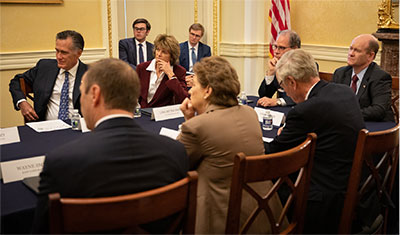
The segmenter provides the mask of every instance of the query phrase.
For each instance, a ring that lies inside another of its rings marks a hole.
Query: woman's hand
[[[184,115],[185,120],[188,120],[195,116],[195,111],[191,102],[189,98],[185,98],[185,99],[182,103],[180,107],[180,109]]]
[[[163,60],[159,59],[156,60],[156,65],[158,69],[160,72],[164,72],[168,77],[170,80],[173,76],[174,78],[174,73],[171,68],[170,62],[169,61],[167,62]]]

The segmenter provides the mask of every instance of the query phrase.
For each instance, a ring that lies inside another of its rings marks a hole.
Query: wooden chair
[[[319,72],[319,75],[320,79],[330,82],[332,79],[333,74],[331,73],[323,72]]]
[[[197,172],[191,170],[186,178],[163,187],[143,192],[127,195],[98,198],[63,198],[57,193],[49,195],[49,207],[50,233],[84,233],[125,229],[125,233],[137,232],[142,233],[145,231],[136,226],[159,220],[178,213],[175,220],[171,224],[167,233],[173,233],[183,223],[183,228],[182,232],[186,234],[193,234],[195,226],[197,183]]]
[[[352,226],[353,220],[357,217],[355,210],[361,198],[371,190],[376,190],[379,201],[381,205],[391,201],[390,196],[394,182],[398,163],[399,153],[399,124],[395,127],[388,130],[376,132],[370,132],[364,129],[359,132],[353,163],[350,175],[339,227],[339,233],[344,234],[348,234],[352,233]],[[382,209],[380,218],[384,218],[382,222],[375,224],[368,233],[381,233],[386,226],[388,209],[385,205]],[[364,182],[360,183],[363,170],[368,172]]]
[[[398,123],[399,123],[399,77],[397,76],[393,76],[392,79],[392,94],[391,107],[395,116],[395,122]]]
[[[273,234],[281,233],[285,234],[290,233],[301,233],[303,228],[307,197],[315,148],[316,134],[311,133],[303,143],[298,146],[286,151],[266,155],[252,156],[246,156],[242,153],[235,155],[227,219],[225,232],[228,234],[241,234],[246,233],[256,217],[262,210],[266,213],[271,226],[271,230]],[[272,215],[272,211],[268,204],[269,200],[276,194],[278,189],[286,183],[291,189],[291,193],[287,201],[284,206],[277,222]],[[245,190],[258,202],[258,206],[256,207],[251,215],[240,228],[240,216],[243,190]],[[259,195],[250,187],[248,183],[258,182],[275,179],[276,180],[270,191],[265,195]],[[293,213],[289,226],[283,231],[283,223],[289,210]],[[294,183],[288,175],[298,172],[297,178]]]
[[[33,101],[34,98],[33,97],[31,94],[33,94],[33,91],[31,85],[25,82],[24,78],[20,77],[22,78],[19,78],[20,84],[21,89],[25,96]]]

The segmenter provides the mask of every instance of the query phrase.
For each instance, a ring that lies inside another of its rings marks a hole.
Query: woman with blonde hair
[[[141,90],[139,98],[139,103],[142,108],[153,107],[157,107],[181,103],[188,95],[185,79],[186,71],[182,66],[178,65],[180,52],[179,42],[172,35],[161,34],[157,36],[154,42],[154,59],[150,61],[139,64],[136,69],[141,83]]]
[[[199,178],[198,183],[196,225],[196,233],[204,234],[213,233],[224,233],[225,229],[234,156],[239,152],[243,152],[247,155],[257,155],[264,154],[264,148],[261,128],[256,113],[251,107],[244,105],[238,105],[237,96],[240,91],[240,84],[235,69],[223,57],[212,56],[203,59],[194,66],[193,86],[189,92],[190,99],[186,98],[180,106],[186,120],[181,127],[181,133],[177,139],[184,144],[188,155],[191,169],[197,169]],[[260,213],[256,221],[250,229],[248,233],[271,233],[270,227],[265,213]],[[248,216],[255,207],[256,203],[248,194],[244,192],[241,217]],[[266,192],[273,184],[269,181],[252,184],[259,193]],[[270,205],[277,217],[281,209],[281,204],[276,194]]]

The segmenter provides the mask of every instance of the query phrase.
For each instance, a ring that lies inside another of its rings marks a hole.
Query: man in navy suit
[[[148,61],[152,60],[154,58],[153,51],[154,47],[152,43],[146,41],[146,37],[147,37],[150,31],[151,27],[150,23],[145,19],[141,18],[137,18],[132,24],[134,37],[130,38],[123,39],[119,41],[119,57],[120,59],[129,63],[134,70],[138,64]]]
[[[337,233],[338,226],[344,200],[348,179],[352,165],[355,148],[359,131],[365,127],[357,99],[353,91],[347,86],[341,84],[329,83],[320,79],[314,60],[310,54],[300,49],[296,49],[285,53],[278,62],[276,66],[276,72],[278,80],[284,90],[297,104],[289,111],[284,125],[272,142],[265,144],[266,153],[280,152],[296,146],[306,139],[307,133],[313,132],[317,134],[317,139],[306,212],[304,234],[317,233],[321,234],[332,233]]]
[[[71,30],[68,30],[57,33],[56,37],[56,59],[42,59],[32,68],[22,74],[18,74],[10,81],[9,88],[12,96],[15,109],[20,110],[24,118],[28,121],[38,121],[59,119],[61,96],[63,85],[68,85],[68,110],[73,109],[80,109],[80,104],[79,100],[80,94],[79,88],[83,74],[87,71],[87,66],[79,60],[84,47],[84,40],[80,33]],[[24,94],[21,89],[19,79],[24,78],[25,82],[33,87],[34,99],[34,108],[27,102]]]
[[[333,75],[332,81],[336,83],[340,83],[351,87],[354,91],[357,97],[365,121],[394,121],[394,116],[391,107],[391,94],[392,80],[391,75],[384,71],[373,61],[379,49],[379,45],[377,39],[370,34],[363,34],[354,38],[349,49],[347,61],[348,66],[341,67],[336,70]]]
[[[180,43],[180,51],[179,64],[183,67],[189,72],[193,73],[193,65],[204,57],[208,57],[211,56],[211,50],[209,46],[200,42],[200,41],[204,34],[204,27],[198,23],[193,23],[189,28],[189,40],[182,43]],[[192,73],[185,77],[188,87],[191,87],[192,83]]]
[[[131,194],[157,188],[177,181],[185,177],[189,164],[184,146],[180,143],[167,137],[149,133],[141,128],[133,119],[133,112],[137,103],[140,89],[139,79],[135,71],[126,63],[117,59],[104,59],[92,64],[84,76],[80,87],[82,111],[88,128],[93,132],[84,135],[80,138],[56,149],[46,155],[40,182],[38,198],[33,230],[34,233],[48,233],[48,193],[60,192],[61,197],[76,198],[102,197]],[[164,233],[162,226],[150,226],[151,233]]]
[[[281,57],[287,52],[293,49],[300,48],[301,46],[301,42],[300,38],[297,33],[291,30],[284,30],[279,33],[276,43],[272,45],[274,52],[274,58],[270,59],[268,65],[268,69],[264,78],[259,88],[258,93],[260,98],[256,104],[264,107],[273,106],[291,106],[295,104],[291,98],[287,96],[283,89],[281,88],[275,75],[276,68],[276,64]],[[277,98],[272,98],[276,92],[277,94]]]

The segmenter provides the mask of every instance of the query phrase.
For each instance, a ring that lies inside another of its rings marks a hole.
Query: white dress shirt
[[[60,70],[53,88],[52,94],[47,105],[46,121],[47,120],[54,120],[58,119],[58,115],[60,102],[61,91],[65,80],[65,71],[64,69],[60,69]],[[69,91],[68,89],[69,95],[68,104],[69,110],[73,110],[73,103],[72,99],[75,80],[78,67],[79,63],[79,61],[78,61],[75,66],[68,70],[69,74],[68,79],[69,77]]]
[[[136,45],[136,51],[137,65],[140,64],[139,55],[139,51],[140,47],[139,44],[142,44],[142,48],[143,52],[144,62],[148,61],[147,60],[147,50],[146,41],[145,41],[142,43],[141,43],[135,39]]]
[[[191,49],[192,47],[189,42],[188,40],[187,44],[188,42],[189,54],[189,71],[192,72],[193,72],[193,68],[192,55],[192,49]],[[197,61],[199,61],[198,55],[198,51],[199,43],[198,43],[193,47],[194,49],[194,51],[196,55]]]
[[[153,98],[161,82],[165,75],[165,74],[163,71],[158,78],[157,76],[156,69],[156,59],[153,59],[149,65],[146,69],[146,70],[151,72],[150,77],[148,95],[147,100],[148,104]],[[173,70],[173,66],[171,66],[172,71]]]
[[[356,90],[355,94],[357,94],[363,78],[369,66],[366,67],[366,68],[361,71],[357,74],[358,79],[356,85]],[[355,74],[354,69],[352,71],[350,86],[351,88],[352,83],[352,79]]]

